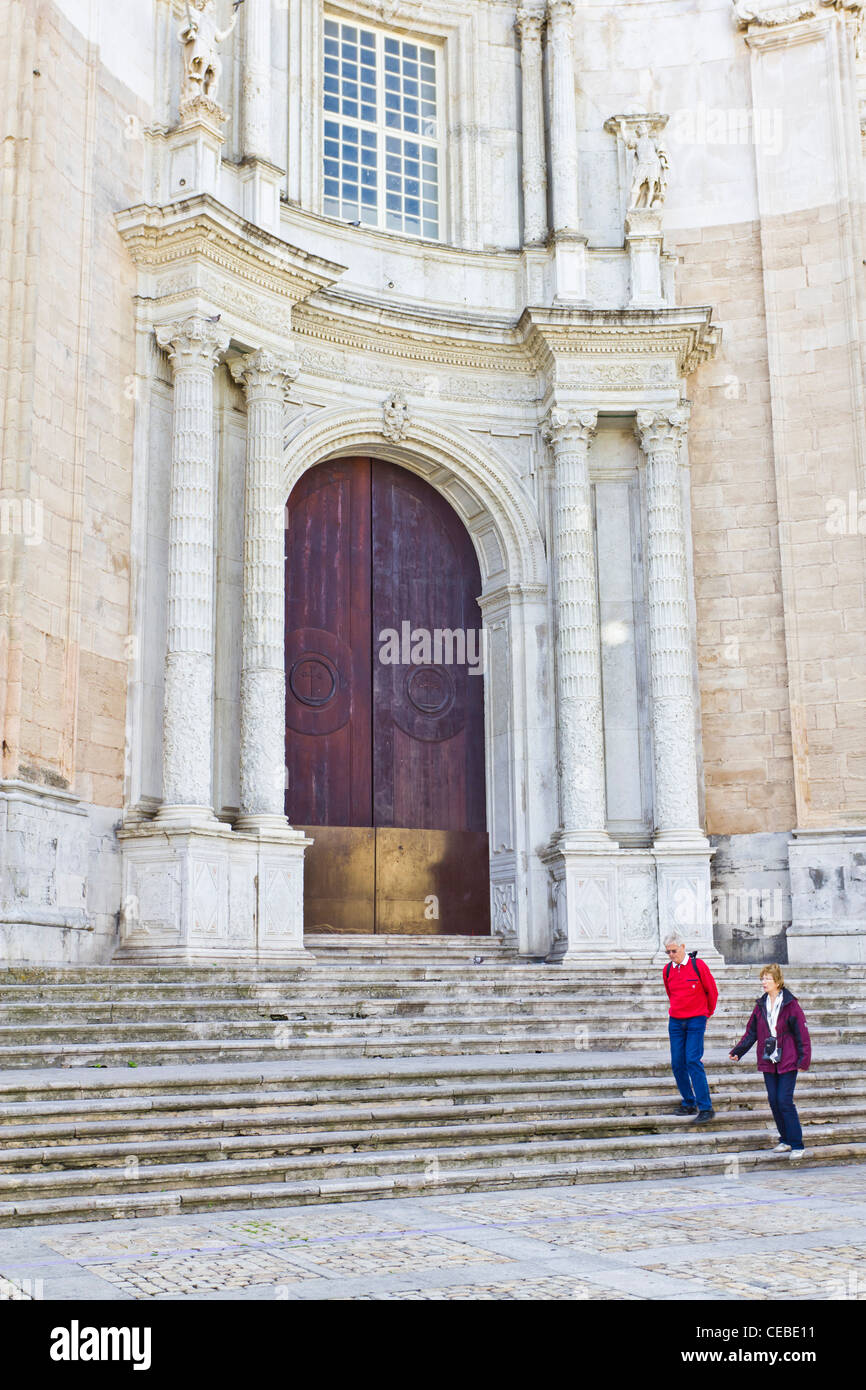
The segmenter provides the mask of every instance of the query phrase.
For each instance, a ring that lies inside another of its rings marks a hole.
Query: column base
[[[853,829],[795,830],[788,847],[791,890],[792,922],[787,934],[788,962],[794,964],[866,964],[866,828]]]
[[[664,936],[675,931],[711,965],[723,965],[723,959],[713,943],[710,879],[711,847],[702,835],[689,842],[642,849],[622,849],[614,842],[574,845],[567,835],[560,834],[541,857],[549,869],[553,945],[546,959],[567,965],[660,964],[668,960],[663,947]]]
[[[159,808],[156,814],[155,821],[162,825],[171,825],[180,828],[195,829],[193,828],[211,829],[222,824],[218,819],[210,806],[190,804],[165,804]]]
[[[123,889],[118,960],[151,964],[230,963],[298,963],[309,959],[303,946],[303,855],[311,840],[289,827],[245,833],[216,822],[212,828],[155,822],[117,833],[122,845]]]
[[[700,832],[682,834],[670,833],[666,836],[657,836],[653,847],[658,889],[658,947],[653,959],[654,964],[665,964],[668,958],[664,948],[664,937],[675,932],[684,939],[688,950],[697,949],[701,957],[710,965],[722,966],[725,960],[714,944],[711,887],[710,862],[714,851]]]

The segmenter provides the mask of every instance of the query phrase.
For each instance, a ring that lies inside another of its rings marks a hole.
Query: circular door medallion
[[[428,666],[421,666],[413,670],[408,677],[406,685],[407,694],[411,703],[418,712],[428,717],[436,717],[446,712],[451,707],[454,697],[454,686],[449,674],[439,668]]]
[[[306,706],[317,708],[324,706],[331,700],[337,690],[337,673],[331,662],[320,654],[313,655],[303,654],[291,667],[289,678],[290,689],[297,700]]]

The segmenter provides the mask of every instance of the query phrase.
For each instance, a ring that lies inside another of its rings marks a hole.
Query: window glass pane
[[[436,72],[437,53],[433,48],[336,20],[324,19],[324,109],[343,118],[326,120],[323,156],[323,204],[326,214],[410,235],[438,238],[439,234],[438,151],[433,142],[438,138]],[[380,168],[379,140],[385,140]]]

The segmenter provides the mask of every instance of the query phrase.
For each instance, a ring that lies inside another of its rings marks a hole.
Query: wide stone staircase
[[[310,963],[286,968],[106,966],[68,969],[19,966],[0,969],[0,1226],[389,1196],[726,1172],[734,1178],[743,1167],[790,1164],[770,1151],[776,1139],[753,1051],[740,1065],[727,1060],[759,991],[755,967],[721,967],[719,1009],[708,1027],[705,1057],[717,1117],[701,1128],[672,1113],[678,1101],[667,1056],[666,1002],[658,968],[565,967],[510,960],[490,938],[307,938]],[[797,1082],[808,1165],[866,1160],[866,966],[789,968],[789,982],[807,1013],[814,1049],[813,1069]]]

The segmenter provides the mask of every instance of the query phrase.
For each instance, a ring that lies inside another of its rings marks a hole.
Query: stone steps
[[[0,972],[0,1226],[236,1207],[263,1207],[428,1191],[441,1193],[643,1176],[669,1177],[791,1162],[769,1152],[771,1122],[763,1083],[750,1056],[738,1069],[724,1055],[743,1027],[758,990],[752,967],[720,970],[723,1003],[708,1029],[706,1057],[717,1117],[701,1128],[672,1113],[678,1099],[668,1064],[666,1011],[657,968],[593,971],[514,962],[499,952],[492,965],[472,966],[480,940],[444,945],[414,938],[391,957],[380,942],[336,944],[330,939],[310,965],[281,969],[125,967],[52,971],[19,967]],[[866,969],[812,971],[799,992],[810,1021],[817,1064],[797,1084],[809,1164],[866,1160]]]
[[[488,1143],[425,1150],[419,1147],[379,1148],[366,1152],[314,1154],[242,1159],[208,1158],[198,1162],[138,1164],[132,1174],[128,1167],[72,1169],[64,1172],[0,1173],[0,1225],[127,1215],[139,1210],[142,1196],[152,1195],[151,1211],[196,1210],[263,1205],[282,1207],[305,1201],[324,1201],[394,1194],[408,1177],[419,1179],[414,1189],[439,1192],[608,1180],[615,1178],[731,1171],[733,1165],[786,1167],[790,1160],[769,1150],[769,1136],[748,1129],[701,1130],[670,1136],[621,1136],[605,1139],[563,1139],[518,1143]],[[844,1123],[824,1129],[819,1161],[837,1163],[866,1160],[866,1126]],[[809,1159],[813,1164],[818,1150],[809,1148]]]
[[[597,1137],[679,1133],[690,1122],[673,1114],[670,1094],[639,1102],[554,1100],[447,1105],[342,1106],[275,1109],[252,1115],[242,1110],[216,1116],[197,1113],[175,1118],[93,1121],[4,1127],[0,1132],[0,1172],[118,1165],[133,1157],[142,1163],[158,1161],[161,1157],[204,1158],[215,1153],[236,1157],[322,1151],[335,1152],[418,1143],[426,1147],[470,1141],[513,1139],[525,1142],[540,1137]],[[827,1092],[823,1097],[813,1091],[808,1098],[808,1127],[866,1126],[866,1096]],[[764,1134],[768,1123],[766,1103],[758,1095],[743,1109],[744,1099],[715,1090],[713,1132],[732,1127]]]

